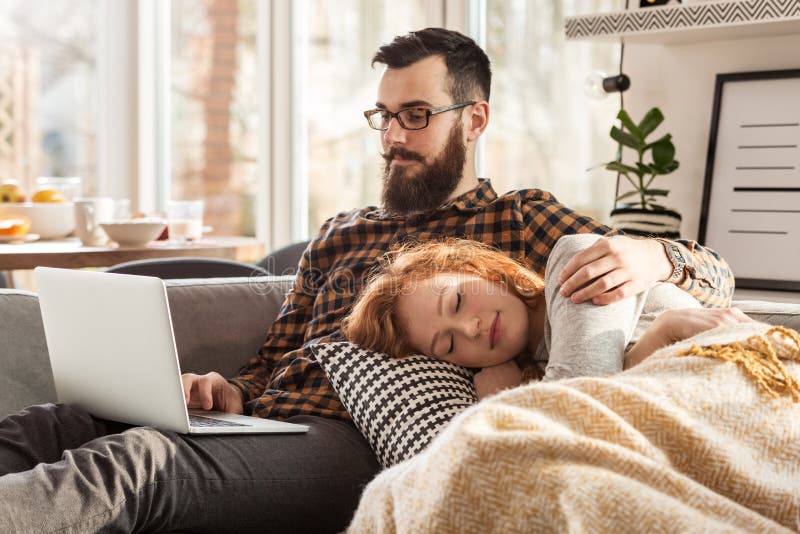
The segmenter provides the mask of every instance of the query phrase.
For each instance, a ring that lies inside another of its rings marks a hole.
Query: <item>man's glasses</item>
[[[376,130],[384,131],[388,129],[391,119],[396,118],[397,122],[403,129],[410,130],[419,130],[427,127],[431,116],[441,113],[462,108],[476,103],[474,100],[462,103],[454,104],[447,106],[431,109],[420,107],[409,108],[400,110],[394,113],[384,109],[376,109],[365,111],[364,114],[370,127]]]

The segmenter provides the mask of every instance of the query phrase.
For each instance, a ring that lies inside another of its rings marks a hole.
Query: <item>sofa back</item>
[[[231,377],[250,358],[256,355],[270,325],[278,313],[286,292],[291,288],[293,277],[255,277],[248,278],[191,279],[165,281],[174,331],[182,370],[186,372],[204,373],[213,370]],[[0,417],[15,412],[28,405],[56,401],[55,392],[37,296],[27,291],[0,289]]]

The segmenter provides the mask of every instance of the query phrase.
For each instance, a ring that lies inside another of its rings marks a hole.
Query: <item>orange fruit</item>
[[[36,203],[61,203],[66,201],[64,195],[59,191],[52,189],[42,189],[33,194],[32,201]]]
[[[0,236],[11,237],[20,237],[26,235],[30,228],[30,221],[27,217],[16,215],[0,215]]]
[[[18,185],[9,183],[0,185],[0,203],[13,203],[24,202],[25,199]]]

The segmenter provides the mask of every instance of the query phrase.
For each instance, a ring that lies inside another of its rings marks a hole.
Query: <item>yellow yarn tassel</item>
[[[736,342],[723,345],[717,344],[706,347],[695,345],[676,354],[678,356],[703,356],[733,362],[739,366],[756,381],[760,388],[773,398],[790,393],[794,402],[800,402],[800,384],[787,370],[780,359],[800,361],[800,334],[793,329],[777,326],[768,330],[764,335],[760,334],[752,336],[743,342]],[[778,347],[781,353],[777,353],[772,339],[773,335],[790,343]]]

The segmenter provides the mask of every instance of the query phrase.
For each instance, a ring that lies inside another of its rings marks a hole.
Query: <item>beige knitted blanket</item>
[[[714,330],[662,350],[632,370],[607,378],[584,378],[522,386],[485,400],[457,417],[422,454],[381,473],[366,489],[349,531],[377,533],[592,532],[780,532],[800,529],[800,405],[786,394],[771,399],[738,364],[700,356],[675,356],[692,344],[727,343],[766,333],[769,326],[757,323]],[[770,338],[780,357],[790,355],[794,348],[785,340]],[[800,364],[782,361],[792,377],[800,377]]]

